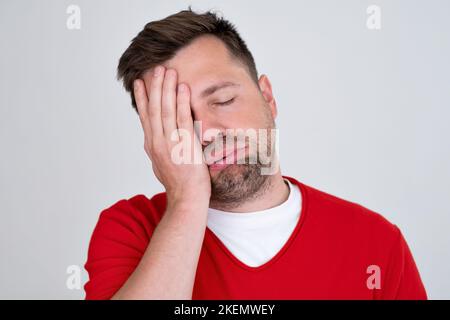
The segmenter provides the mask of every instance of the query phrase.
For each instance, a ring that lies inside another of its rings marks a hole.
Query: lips
[[[243,150],[247,149],[247,147],[242,147],[240,148],[233,148],[221,153],[224,154],[225,152],[225,156],[223,156],[219,154],[216,156],[211,157],[211,158],[206,161],[208,165],[208,166],[216,168],[223,167],[227,166],[231,164],[235,164],[237,162],[237,158],[239,153],[242,153],[242,149]]]

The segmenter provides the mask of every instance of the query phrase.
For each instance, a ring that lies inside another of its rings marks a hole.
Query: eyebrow
[[[222,82],[218,84],[213,85],[203,90],[201,94],[199,95],[203,98],[207,97],[208,96],[221,89],[232,86],[238,86],[240,85],[232,82],[226,81],[227,82]]]

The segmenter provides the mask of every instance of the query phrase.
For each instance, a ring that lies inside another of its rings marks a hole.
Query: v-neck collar
[[[205,237],[212,238],[221,250],[231,259],[233,263],[240,267],[249,271],[254,272],[260,271],[267,268],[277,262],[280,258],[288,249],[295,240],[306,218],[308,209],[308,200],[306,186],[301,183],[295,179],[287,176],[282,177],[290,181],[293,185],[297,185],[300,189],[302,202],[300,217],[293,231],[286,242],[282,247],[270,260],[259,266],[255,267],[250,266],[244,263],[235,256],[214,233],[209,227],[206,227],[205,233]]]

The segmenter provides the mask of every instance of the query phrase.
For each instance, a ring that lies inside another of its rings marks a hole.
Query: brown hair
[[[133,82],[142,76],[144,72],[170,59],[176,54],[178,50],[189,44],[193,40],[203,35],[213,35],[222,40],[232,56],[236,58],[246,66],[252,79],[257,83],[257,72],[255,63],[252,55],[243,39],[241,38],[234,25],[210,11],[201,14],[193,12],[189,6],[188,10],[184,10],[160,20],[151,22],[145,25],[144,29],[132,40],[130,45],[124,52],[119,60],[117,78],[123,81],[124,88],[130,93],[133,107],[137,112],[136,104],[133,92]]]

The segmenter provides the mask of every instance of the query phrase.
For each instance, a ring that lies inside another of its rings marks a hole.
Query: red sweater
[[[427,299],[426,293],[411,253],[399,229],[380,215],[358,204],[341,199],[301,183],[292,178],[285,177],[300,188],[302,195],[301,217],[289,239],[283,247],[271,260],[259,267],[249,267],[237,259],[221,242],[207,227],[199,259],[193,292],[193,299]],[[102,212],[91,238],[86,266],[90,280],[85,284],[86,299],[109,299],[122,286],[138,264],[146,249],[154,230],[165,211],[166,201],[165,193],[159,193],[150,200],[143,195],[135,196],[128,200],[122,200]]]

